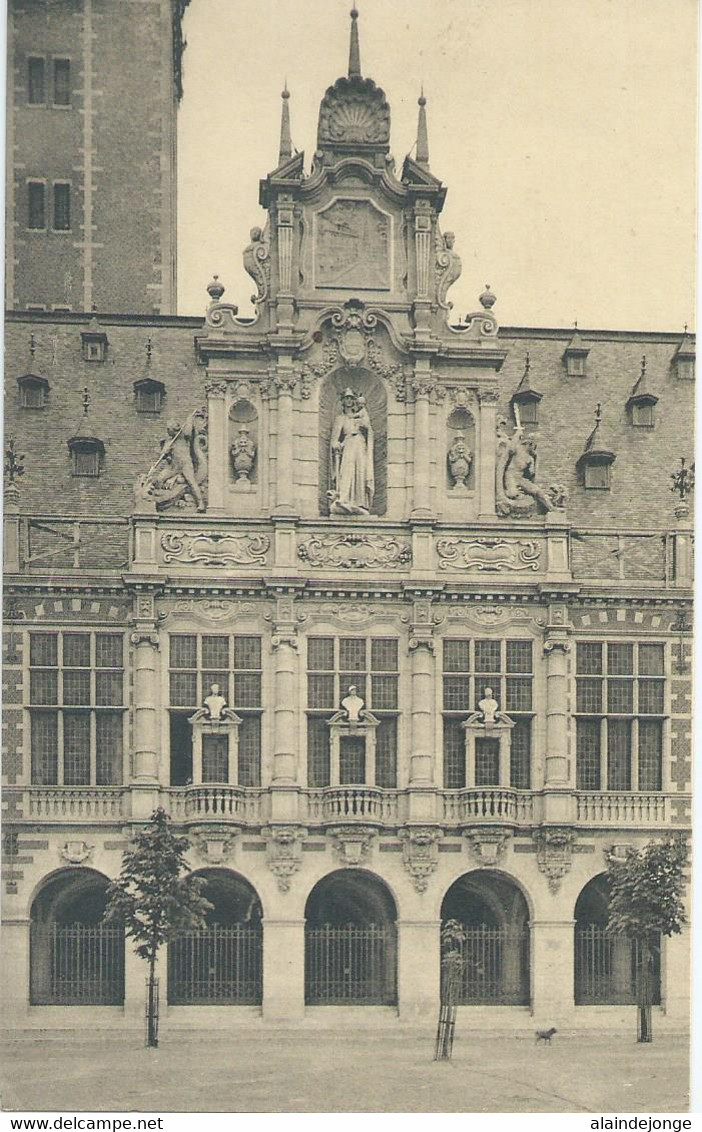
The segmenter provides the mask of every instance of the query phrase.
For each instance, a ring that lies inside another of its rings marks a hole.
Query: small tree
[[[120,875],[109,885],[105,921],[123,923],[126,935],[135,941],[135,953],[148,962],[147,1023],[147,1045],[156,1047],[158,1043],[158,998],[155,971],[158,954],[163,944],[183,931],[204,926],[206,913],[214,906],[201,895],[204,879],[186,875],[188,868],[185,855],[190,843],[187,838],[175,834],[168,814],[161,807],[152,814],[149,826],[136,834],[131,847],[124,854]]]
[[[630,847],[624,859],[608,854],[608,878],[611,892],[607,930],[628,937],[639,951],[636,960],[636,991],[638,1014],[637,1039],[641,1042],[652,1042],[651,1004],[654,952],[660,935],[669,936],[680,933],[686,918],[682,897],[685,882],[684,873],[687,856],[686,845],[683,836],[674,836],[663,842],[651,842],[638,851]]]
[[[465,965],[464,951],[466,938],[464,926],[455,919],[450,919],[442,926],[440,938],[441,944],[441,966],[440,1011],[434,1060],[450,1060],[452,1055],[456,1016],[456,1011]]]

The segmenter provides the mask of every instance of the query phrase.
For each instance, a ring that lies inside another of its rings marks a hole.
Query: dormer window
[[[645,355],[642,359],[641,373],[634,386],[627,402],[627,409],[630,415],[631,422],[635,427],[650,428],[655,427],[655,406],[659,399],[652,390],[646,366],[646,359]]]
[[[161,412],[166,392],[165,387],[162,383],[152,379],[144,379],[134,383],[136,407],[137,413],[156,414]]]
[[[575,331],[563,355],[563,360],[566,367],[566,372],[569,377],[584,377],[586,374],[586,360],[590,351],[582,339],[576,327]]]
[[[611,490],[611,468],[616,459],[616,455],[613,449],[604,438],[602,427],[602,413],[601,406],[598,402],[595,414],[595,427],[586,441],[585,448],[577,463],[577,469],[581,483],[587,490]]]
[[[689,380],[691,381],[695,379],[695,344],[693,339],[687,332],[686,326],[684,336],[680,342],[674,356],[673,361],[676,377],[680,380]]]
[[[591,457],[584,464],[584,488],[591,490],[610,490],[611,486],[611,460],[597,460]]]
[[[47,403],[49,387],[48,379],[35,374],[30,373],[22,376],[18,379],[22,409],[43,409]]]
[[[543,395],[532,385],[530,355],[527,351],[525,359],[525,366],[524,373],[516,390],[512,397],[512,403],[516,422],[521,425],[537,424],[539,420],[539,405]]]
[[[107,334],[98,327],[97,319],[92,318],[88,330],[81,332],[82,352],[84,360],[88,362],[104,362],[106,358],[108,342]]]
[[[70,439],[68,443],[72,464],[72,476],[77,477],[95,478],[99,477],[105,450],[103,442],[99,438],[84,436],[77,436]]]

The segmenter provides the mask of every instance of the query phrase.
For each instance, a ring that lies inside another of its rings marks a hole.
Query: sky
[[[431,169],[449,189],[440,226],[454,231],[464,273],[449,293],[457,315],[474,309],[486,282],[499,298],[495,312],[503,325],[630,329],[676,330],[694,322],[696,167],[697,1],[681,0],[358,0],[362,72],[383,87],[391,107],[391,147],[399,169],[416,136],[417,100],[422,82],[427,99]],[[205,287],[216,271],[242,314],[250,313],[252,283],[240,264],[250,227],[266,220],[258,204],[258,181],[276,167],[282,87],[286,79],[291,93],[292,138],[309,168],[315,145],[318,110],[324,90],[347,69],[350,0],[192,0],[185,16],[184,96],[179,112],[179,314],[202,314],[207,298]]]

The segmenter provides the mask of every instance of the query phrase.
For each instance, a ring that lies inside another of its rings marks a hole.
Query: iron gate
[[[121,927],[99,924],[92,927],[80,924],[62,925],[54,923],[46,927],[33,927],[31,1002],[46,1005],[121,1005],[124,1001],[124,932]]]
[[[630,1005],[636,1003],[637,974],[641,965],[639,943],[623,936],[607,932],[606,928],[598,924],[575,927],[575,1005]],[[660,938],[656,937],[650,942],[653,961],[651,985],[652,995],[651,1002],[655,1005],[660,1005]]]
[[[460,947],[463,965],[462,975],[457,1000],[457,1005],[529,1005],[529,934],[527,930],[497,929],[483,924],[465,928],[465,940]]]
[[[204,929],[185,932],[172,941],[168,948],[168,1003],[175,1005],[207,1004],[212,1005],[259,1005],[262,1001],[262,929],[260,925],[238,924],[232,926],[212,925]]]
[[[364,925],[350,924],[339,926],[326,924],[320,927],[307,927],[305,933],[305,1002],[310,1005],[339,1004],[344,1005],[396,1005],[397,999],[396,954],[398,950],[395,925]]]

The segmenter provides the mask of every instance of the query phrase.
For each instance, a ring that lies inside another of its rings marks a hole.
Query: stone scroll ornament
[[[172,531],[161,535],[161,546],[163,553],[163,561],[167,564],[173,562],[185,565],[200,564],[213,567],[232,566],[265,566],[270,545],[269,535],[227,532],[206,534],[192,534],[182,531]]]
[[[159,456],[147,473],[139,477],[135,485],[135,499],[137,507],[140,503],[154,505],[160,511],[169,509],[202,512],[206,511],[207,493],[208,465],[207,411],[201,407],[188,416],[183,424],[174,420],[167,423],[167,437],[162,441]]]
[[[453,305],[447,298],[448,289],[459,279],[462,272],[462,262],[460,257],[454,250],[455,236],[453,232],[440,233],[437,225],[436,239],[435,276],[436,280],[437,300],[440,306],[447,311],[451,309]]]
[[[251,302],[255,305],[262,303],[268,298],[270,289],[270,262],[269,231],[268,224],[265,229],[255,226],[250,231],[250,242],[244,250],[243,255],[243,265],[246,271],[254,281],[257,287],[257,293],[251,296]]]
[[[355,533],[349,534],[332,533],[313,537],[298,547],[298,557],[312,567],[321,567],[341,569],[394,569],[408,566],[411,562],[411,550],[409,544],[391,536]]]
[[[543,514],[565,506],[566,498],[565,490],[556,484],[544,489],[536,481],[536,440],[532,437],[525,437],[519,420],[510,436],[508,423],[503,417],[497,424],[496,473],[496,511],[499,516],[523,516],[538,507]]]

